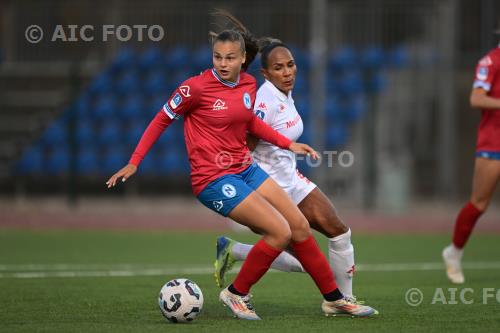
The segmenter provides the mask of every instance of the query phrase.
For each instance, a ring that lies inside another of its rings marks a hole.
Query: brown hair
[[[223,41],[240,42],[242,51],[246,53],[246,59],[242,66],[242,70],[246,71],[259,52],[258,40],[253,35],[239,20],[226,10],[222,9],[216,9],[210,14],[214,17],[220,17],[225,19],[232,25],[231,29],[224,30],[219,33],[217,33],[210,31],[208,36],[212,37],[212,46],[218,41]]]

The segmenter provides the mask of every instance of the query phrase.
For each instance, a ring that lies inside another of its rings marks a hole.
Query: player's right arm
[[[492,56],[488,55],[481,59],[476,67],[475,79],[474,82],[470,97],[470,104],[472,108],[487,109],[500,109],[500,99],[492,97],[488,94],[492,87],[493,83],[498,75],[500,64]]]
[[[143,134],[128,164],[113,175],[106,183],[109,188],[115,186],[117,181],[121,178],[123,183],[136,172],[139,165],[153,145],[165,130],[172,122],[191,110],[195,107],[199,95],[195,89],[193,78],[191,78],[182,83],[172,94],[167,102],[150,123]]]

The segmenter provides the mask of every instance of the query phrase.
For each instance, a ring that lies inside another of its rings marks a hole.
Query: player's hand
[[[121,178],[123,183],[137,171],[137,167],[135,165],[131,164],[127,164],[127,165],[114,174],[106,183],[108,187],[109,188],[114,187],[119,178]]]
[[[317,152],[307,144],[292,142],[290,146],[289,145],[289,150],[297,154],[301,154],[309,156],[311,156],[311,158],[315,160],[319,159],[319,156]]]

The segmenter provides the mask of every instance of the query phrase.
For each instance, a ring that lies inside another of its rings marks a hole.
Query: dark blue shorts
[[[209,183],[198,196],[200,202],[210,209],[224,216],[228,216],[230,212],[244,200],[248,195],[254,191],[270,176],[255,163],[249,166],[249,167],[239,174],[230,174],[222,176]]]
[[[484,151],[480,151],[476,152],[476,157],[480,157],[495,160],[500,160],[500,152]]]

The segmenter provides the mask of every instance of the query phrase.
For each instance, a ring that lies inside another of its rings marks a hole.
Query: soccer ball
[[[189,322],[194,320],[198,316],[202,309],[204,300],[201,290],[196,283],[188,279],[180,278],[178,279],[174,279],[168,282],[161,288],[158,301],[161,312],[165,318],[174,323],[183,322]]]

